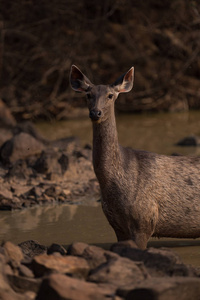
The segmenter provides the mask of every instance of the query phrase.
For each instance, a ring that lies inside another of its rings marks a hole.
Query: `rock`
[[[8,241],[3,244],[3,248],[5,249],[5,253],[9,260],[13,260],[14,261],[19,265],[21,261],[22,261],[24,257],[22,251],[19,247]]]
[[[175,271],[175,266],[180,267],[182,263],[182,262],[177,254],[168,249],[162,249],[150,248],[146,250],[141,250],[134,247],[130,247],[130,243],[128,248],[126,247],[126,243],[122,242],[121,243],[113,244],[112,248],[110,249],[121,256],[126,257],[134,261],[142,261],[147,269],[151,275],[158,276],[172,276]]]
[[[178,142],[177,143],[176,145],[179,146],[199,146],[200,144],[200,138],[199,136],[191,135],[193,136],[189,136],[182,139]]]
[[[21,249],[23,253],[26,257],[32,258],[37,255],[39,255],[47,252],[47,247],[38,243],[37,241],[32,240],[28,240],[23,242],[18,245]]]
[[[44,144],[37,140],[29,134],[21,132],[23,133],[21,133],[16,135],[11,139],[5,142],[2,146],[0,150],[0,155],[1,161],[5,164],[11,162],[13,162],[19,159],[24,159],[30,156],[40,154],[44,149]]]
[[[28,277],[12,275],[9,275],[7,276],[10,284],[13,290],[18,293],[23,293],[27,291],[31,291],[35,293],[37,293],[41,284],[42,280],[38,278],[37,279]]]
[[[131,299],[138,300],[143,299],[169,300],[167,299],[173,300],[182,299],[180,300],[196,299],[200,299],[200,278],[182,278],[176,277],[178,278],[153,278],[139,284],[139,286],[128,293],[125,299],[128,300],[133,300]]]
[[[67,253],[66,249],[62,246],[58,244],[53,243],[49,248],[48,246],[47,252],[48,256],[50,254],[52,254],[56,252],[60,253],[62,255],[66,255]]]
[[[19,264],[18,271],[20,276],[28,277],[30,278],[34,278],[34,275],[31,269],[22,264],[20,266]]]
[[[18,193],[20,193],[20,196],[23,196],[23,198],[27,199],[31,197],[33,197],[36,201],[40,196],[41,198],[42,192],[43,194],[43,189],[39,186],[35,186],[30,188],[30,185],[28,188],[27,186],[25,190],[25,187],[23,191],[23,188],[20,192],[20,190],[18,190]],[[15,195],[15,192],[14,193]]]
[[[28,291],[24,293],[24,296],[26,300],[35,300],[37,295],[35,295],[37,294],[31,291]]]
[[[59,154],[56,152],[51,151],[49,152],[43,151],[40,156],[36,161],[33,167],[36,171],[42,174],[48,174],[53,173],[61,175],[66,171],[65,167],[66,167],[64,164],[62,168],[60,161],[59,163]],[[64,162],[64,157],[63,160]]]
[[[14,292],[12,288],[9,285],[4,272],[5,267],[4,263],[0,260],[0,299],[3,300],[26,300],[25,297]]]
[[[43,150],[42,152],[39,158],[38,158],[33,166],[33,167],[36,171],[40,173],[45,174],[49,172],[49,168],[51,168],[51,164],[50,157],[48,157],[46,153]]]
[[[13,184],[12,183],[11,188],[13,195],[14,196],[18,197],[22,196],[26,197],[30,194],[32,194],[32,189],[35,189],[31,187],[26,185]]]
[[[68,254],[73,255],[80,256],[85,258],[92,269],[93,269],[104,263],[106,263],[109,259],[116,258],[119,256],[111,252],[95,246],[89,245],[82,243],[78,242],[80,243],[75,243],[70,246],[68,250]]]
[[[6,199],[4,198],[0,200],[0,210],[5,210],[9,211],[9,210],[21,208],[21,205],[17,205],[16,203],[12,203],[14,202],[10,199]]]
[[[78,256],[82,256],[84,251],[89,245],[85,243],[80,242],[76,242],[72,244],[71,244],[68,249],[68,254],[71,255]]]
[[[71,136],[73,137],[69,137],[52,141],[51,144],[52,147],[60,149],[62,151],[67,151],[67,154],[70,155],[72,154],[75,149],[76,149],[79,144],[80,143],[79,138],[75,137]]]
[[[8,171],[5,176],[6,179],[13,177],[17,177],[19,179],[27,179],[30,177],[28,176],[33,176],[33,171],[30,167],[29,169],[25,160],[19,159],[10,166],[9,167]]]
[[[114,258],[109,260],[108,262],[101,265],[91,272],[90,276],[89,277],[89,281],[101,283],[109,283],[115,285],[119,288],[123,287],[132,288],[135,284],[135,286],[140,282],[150,276],[146,270],[142,263],[138,263],[134,262],[129,259],[120,257],[116,258]]]
[[[115,290],[112,286],[108,285],[101,286],[94,283],[87,282],[73,278],[71,278],[61,274],[51,274],[49,277],[44,279],[42,283],[36,300],[79,300],[77,299],[84,300],[103,300],[114,299],[113,297]]]
[[[61,193],[61,189],[55,185],[53,185],[49,186],[49,187],[45,189],[44,194],[48,196],[48,197],[57,198],[60,193]]]
[[[12,200],[13,194],[12,193],[9,189],[5,189],[5,187],[0,186],[0,200],[3,199],[7,199]]]
[[[67,155],[63,154],[62,154],[60,158],[59,157],[58,161],[61,167],[62,173],[63,174],[65,173],[68,168],[69,164],[69,159]]]
[[[32,268],[36,276],[39,277],[54,271],[64,274],[70,274],[71,276],[75,275],[77,277],[86,277],[88,274],[89,270],[89,266],[87,262],[84,258],[71,256],[60,256],[41,254],[43,255],[35,256],[32,262]]]
[[[120,255],[122,254],[124,249],[134,248],[139,249],[136,243],[132,240],[125,240],[127,241],[123,241],[115,243],[111,245],[111,251],[115,251],[114,252],[119,254]]]
[[[20,134],[21,132],[26,133],[30,135],[36,139],[36,140],[40,141],[45,144],[48,144],[48,142],[39,132],[32,122],[28,121],[25,122],[16,124],[16,125],[13,130],[14,135]]]
[[[74,156],[77,158],[81,158],[82,157],[86,159],[88,159],[88,154],[87,156],[88,152],[86,149],[81,149],[83,150],[74,150],[73,155]]]

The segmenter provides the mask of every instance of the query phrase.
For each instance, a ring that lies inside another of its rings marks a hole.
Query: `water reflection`
[[[35,239],[44,244],[48,245],[53,242],[63,244],[69,244],[75,241],[80,241],[90,243],[104,243],[116,241],[113,231],[108,224],[102,211],[100,205],[94,206],[70,205],[56,205],[54,206],[44,206],[31,208],[22,211],[6,212],[1,212],[0,225],[0,240],[10,240],[16,243],[22,242],[27,239]]]
[[[94,244],[96,244],[108,249],[112,243],[116,242],[116,238],[114,233],[107,221],[102,211],[100,203],[95,206],[73,205],[64,205],[59,205],[35,207],[21,211],[7,212],[1,212],[0,223],[0,240],[10,240],[15,243],[19,243],[26,240],[34,239],[43,244],[48,245],[54,242],[64,245],[68,245],[75,241],[79,241]],[[150,247],[167,247],[172,249],[178,253],[182,258],[184,262],[200,267],[200,240],[165,239],[158,239],[152,238],[148,245]]]

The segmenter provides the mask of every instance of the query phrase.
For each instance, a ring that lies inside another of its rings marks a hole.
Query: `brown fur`
[[[94,86],[81,71],[76,67],[72,65],[71,75],[70,79],[73,88],[80,91],[81,85],[86,94],[90,93],[88,104],[89,110],[100,111],[101,115],[98,120],[93,121],[93,161],[94,169],[100,185],[102,196],[102,204],[103,210],[109,222],[113,228],[119,240],[133,239],[141,249],[145,249],[150,236],[165,237],[188,238],[195,238],[200,237],[200,158],[158,155],[153,153],[126,148],[119,146],[115,120],[114,107],[114,103],[119,93],[128,91],[132,88],[133,74],[133,69],[131,69],[111,86]],[[79,89],[72,83],[79,78]],[[113,94],[113,98],[109,99],[108,94]],[[73,79],[73,73],[77,75]]]

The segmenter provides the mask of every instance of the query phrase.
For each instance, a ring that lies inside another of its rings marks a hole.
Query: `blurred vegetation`
[[[15,117],[19,120],[23,119],[50,118],[62,119],[82,113],[78,107],[84,107],[85,103],[80,96],[71,91],[69,84],[69,71],[72,63],[77,64],[86,75],[95,83],[111,83],[134,64],[135,67],[135,84],[133,93],[126,94],[118,99],[116,106],[119,111],[158,111],[163,110],[174,111],[200,108],[200,2],[185,0],[143,0],[139,1],[129,0],[105,0],[99,1],[85,0],[81,1],[45,0],[36,1],[32,0],[0,0],[1,51],[0,56],[0,95],[3,100],[10,108]]]

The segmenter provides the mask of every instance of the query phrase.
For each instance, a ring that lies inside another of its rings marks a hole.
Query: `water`
[[[170,154],[176,152],[187,154],[196,155],[200,154],[200,148],[194,147],[179,147],[175,146],[176,142],[188,135],[200,135],[200,111],[193,111],[191,112],[172,113],[148,114],[121,114],[116,116],[119,139],[121,145],[164,154]],[[46,122],[39,122],[37,125],[43,135],[51,139],[56,139],[68,136],[79,136],[82,145],[87,143],[92,144],[92,128],[90,118],[81,118],[83,119],[48,123]]]
[[[35,207],[19,211],[12,211],[14,212],[5,211],[1,212],[0,225],[0,240],[9,240],[17,244],[30,239],[37,240],[40,244],[49,245],[54,242],[66,246],[74,242],[82,242],[96,244],[105,248],[108,249],[112,243],[116,242],[116,238],[113,230],[102,212],[101,205],[96,203],[94,206],[82,205],[56,205]],[[152,238],[147,246],[152,247],[167,247],[172,249],[180,255],[185,263],[200,267],[200,239],[195,240],[187,239],[160,239]]]
[[[17,243],[27,240],[34,239],[43,244],[48,245],[54,242],[60,244],[67,245],[77,241],[101,245],[108,248],[111,243],[116,242],[116,238],[112,229],[109,225],[101,209],[101,205],[97,203],[93,206],[85,205],[61,205],[36,207],[20,211],[6,212],[4,211],[0,212],[0,241],[7,240]],[[194,134],[200,135],[200,112],[190,112],[188,113],[129,115],[129,114],[117,116],[117,124],[119,136],[119,140],[122,145],[164,154],[179,153],[183,154],[200,155],[200,148],[196,147],[179,147],[175,146],[176,142],[186,136]],[[79,136],[81,144],[91,143],[92,139],[92,133],[91,122],[87,117],[83,119],[48,123],[47,122],[39,123],[37,125],[42,134],[48,138],[55,139],[62,138],[68,136]],[[200,267],[200,239],[196,240],[160,239],[151,239],[149,246],[163,247],[168,247],[173,249],[183,257],[184,262],[192,264]]]

